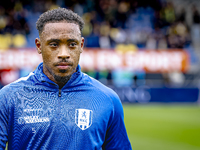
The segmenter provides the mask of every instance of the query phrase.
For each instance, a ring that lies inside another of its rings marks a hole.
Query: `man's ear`
[[[84,44],[84,39],[85,38],[81,37],[81,54],[83,52]]]
[[[41,54],[42,53],[41,48],[41,42],[39,38],[37,38],[35,39],[35,43],[38,53]]]

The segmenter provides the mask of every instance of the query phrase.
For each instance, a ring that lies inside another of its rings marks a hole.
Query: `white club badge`
[[[92,125],[92,117],[93,113],[92,110],[84,109],[76,109],[75,116],[75,122],[78,127],[82,130],[84,130],[88,128]]]

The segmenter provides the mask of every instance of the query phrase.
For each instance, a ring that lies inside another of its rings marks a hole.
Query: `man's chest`
[[[98,96],[91,93],[79,92],[62,92],[62,96],[58,96],[58,92],[43,92],[39,91],[39,92],[35,91],[35,93],[28,94],[22,93],[16,96],[14,105],[12,111],[14,121],[14,125],[26,127],[27,132],[32,132],[32,133],[36,132],[38,128],[45,126],[55,126],[61,123],[65,126],[70,130],[76,128],[80,130],[106,130],[107,125],[110,116],[112,112],[112,104],[107,102],[106,101],[106,97],[102,96]]]

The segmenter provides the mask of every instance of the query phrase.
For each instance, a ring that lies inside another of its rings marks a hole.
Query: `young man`
[[[117,95],[113,91],[87,75],[81,72],[81,68],[78,64],[80,55],[83,51],[84,39],[81,35],[81,31],[83,27],[84,23],[81,17],[69,10],[63,8],[59,8],[43,13],[36,23],[40,38],[36,38],[35,42],[38,53],[42,54],[43,62],[37,68],[37,69],[28,76],[6,86],[0,92],[0,149],[4,149],[8,141],[8,149],[17,150],[41,149],[50,150],[108,150],[131,150],[131,146],[127,135],[123,119],[123,108]]]

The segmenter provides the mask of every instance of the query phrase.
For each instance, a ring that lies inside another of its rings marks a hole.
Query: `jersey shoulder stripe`
[[[28,80],[29,77],[35,74],[32,72],[30,73],[29,74],[29,75],[25,77],[22,77],[17,80],[14,82],[12,83],[18,83],[16,82],[24,81]]]

